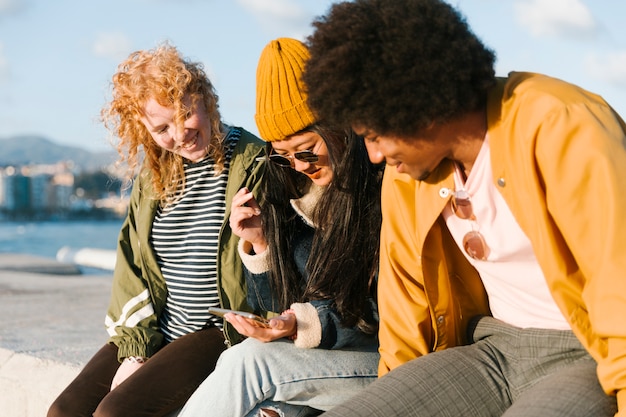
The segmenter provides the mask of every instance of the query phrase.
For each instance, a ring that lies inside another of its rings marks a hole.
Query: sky
[[[223,120],[227,123],[243,127],[254,133],[258,132],[254,121],[255,103],[255,76],[257,61],[263,47],[273,39],[286,36],[304,40],[313,30],[311,23],[315,17],[326,14],[333,0],[0,0],[0,139],[21,135],[43,136],[60,144],[74,146],[93,151],[111,150],[110,137],[99,121],[99,111],[110,97],[110,80],[120,62],[135,50],[152,48],[165,40],[175,45],[185,57],[203,64],[218,93]],[[572,82],[603,97],[626,119],[626,2],[611,0],[447,0],[461,11],[474,31],[488,47],[496,52],[496,75],[505,75],[510,71],[531,71],[543,73]]]

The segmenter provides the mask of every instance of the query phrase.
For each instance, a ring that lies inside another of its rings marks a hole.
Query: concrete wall
[[[71,381],[79,371],[80,367],[59,363],[51,360],[38,358],[27,354],[17,353],[4,349],[0,349],[0,405],[1,415],[8,417],[44,417],[50,405],[57,396]]]
[[[50,404],[75,376],[92,355],[106,343],[107,335],[103,324],[111,288],[112,275],[84,275],[74,266],[52,260],[12,254],[0,254],[0,417],[44,417]]]

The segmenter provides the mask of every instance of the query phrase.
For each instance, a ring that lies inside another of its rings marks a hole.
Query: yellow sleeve
[[[412,209],[414,202],[414,181],[404,182],[394,182],[396,175],[394,167],[389,167],[386,172],[382,190],[383,225],[381,231],[381,242],[380,265],[378,284],[378,296],[380,319],[379,339],[381,356],[379,370],[379,377],[408,361],[429,352],[432,345],[433,332],[428,304],[425,292],[420,259],[416,237],[410,232],[416,230],[415,217]]]

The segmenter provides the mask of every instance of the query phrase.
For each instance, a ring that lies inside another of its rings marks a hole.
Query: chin
[[[206,152],[182,152],[178,154],[180,155],[191,162],[198,162],[203,159],[206,155]]]
[[[311,174],[304,173],[312,182],[318,186],[325,186],[329,185],[332,180],[333,176],[332,170],[326,168],[322,168]]]
[[[331,182],[332,178],[328,177],[324,177],[317,179],[311,181],[318,186],[328,186]]]

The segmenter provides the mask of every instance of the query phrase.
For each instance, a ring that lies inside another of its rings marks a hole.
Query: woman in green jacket
[[[180,408],[195,389],[212,371],[222,351],[241,337],[220,319],[207,313],[210,306],[247,310],[245,284],[236,239],[228,224],[232,197],[242,186],[256,192],[262,175],[264,146],[260,140],[245,130],[222,123],[214,88],[199,63],[186,61],[172,45],[164,44],[154,49],[135,52],[121,64],[113,78],[113,99],[102,111],[103,122],[120,140],[117,149],[129,168],[129,178],[139,169],[133,185],[128,214],[120,232],[111,300],[105,322],[110,339],[51,406],[47,416],[161,416]]]

